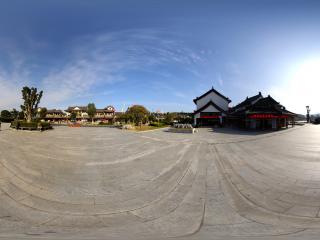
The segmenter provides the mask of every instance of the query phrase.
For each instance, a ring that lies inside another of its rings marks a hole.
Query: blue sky
[[[232,100],[231,105],[236,104],[247,96],[254,95],[260,91],[265,95],[271,94],[290,110],[300,113],[305,113],[305,105],[310,105],[313,112],[320,112],[318,95],[320,84],[320,17],[320,1],[290,0],[215,1],[149,0],[121,1],[101,0],[28,0],[1,0],[0,5],[0,109],[17,107],[21,104],[20,90],[25,85],[37,87],[45,91],[41,105],[50,108],[65,108],[70,105],[85,105],[89,102],[94,102],[98,108],[113,104],[119,111],[133,104],[142,104],[152,111],[193,111],[195,107],[192,100],[213,86]]]

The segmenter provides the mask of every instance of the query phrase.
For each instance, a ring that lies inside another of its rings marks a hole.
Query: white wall
[[[197,124],[196,121],[197,118],[200,118],[200,113],[198,113],[194,115],[194,124],[196,125]]]
[[[211,105],[210,105],[203,110],[201,111],[204,112],[221,112],[213,106]]]
[[[204,106],[205,105],[209,102],[211,101],[217,105],[221,108],[226,111],[228,111],[228,104],[229,104],[227,100],[226,100],[220,96],[213,92],[212,92],[206,96],[202,98],[197,101],[197,110]]]

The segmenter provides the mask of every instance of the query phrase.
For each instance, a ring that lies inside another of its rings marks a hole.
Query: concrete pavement
[[[227,129],[201,129],[196,135],[172,133],[162,130],[143,133],[137,133],[108,128],[79,128],[57,127],[53,131],[39,132],[28,132],[9,130],[7,125],[3,125],[0,134],[0,238],[63,239],[162,239],[174,237],[181,239],[315,239],[320,233],[320,220],[319,216],[320,204],[320,127],[311,125],[270,133],[249,132]]]

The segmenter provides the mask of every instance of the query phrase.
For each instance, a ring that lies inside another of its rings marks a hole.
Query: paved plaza
[[[317,239],[320,233],[320,127],[313,125],[299,126],[276,132],[250,132],[228,129],[201,129],[195,134],[186,134],[172,133],[162,130],[139,133],[111,128],[79,128],[57,127],[52,131],[40,132],[28,132],[11,130],[4,123],[0,132],[0,239],[29,239],[163,239],[167,238],[188,239]]]

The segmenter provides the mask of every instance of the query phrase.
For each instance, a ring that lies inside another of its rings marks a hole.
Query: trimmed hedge
[[[16,120],[12,122],[11,123],[10,127],[12,128],[19,129],[25,128],[31,130],[38,130],[38,126],[39,127],[43,130],[51,129],[52,127],[50,123],[46,122],[35,122],[17,121]]]

